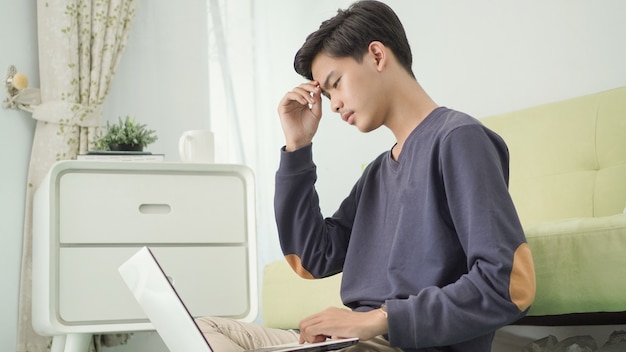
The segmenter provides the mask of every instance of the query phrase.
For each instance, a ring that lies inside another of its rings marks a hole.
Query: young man
[[[508,191],[508,150],[503,140],[472,117],[437,105],[420,86],[412,71],[412,56],[404,30],[396,14],[385,4],[375,1],[359,1],[325,22],[309,36],[295,58],[295,70],[309,80],[286,94],[279,104],[278,112],[286,140],[276,177],[275,211],[281,246],[288,262],[297,273],[306,278],[319,278],[342,272],[341,298],[348,309],[331,308],[303,320],[300,325],[300,341],[314,342],[330,336],[357,337],[371,345],[351,349],[379,350],[488,352],[496,329],[515,321],[524,315],[534,299],[535,285],[532,257]],[[316,168],[312,160],[312,141],[322,117],[322,94],[330,100],[330,107],[346,122],[366,133],[385,125],[396,137],[396,144],[370,164],[332,217],[324,218],[320,212],[315,186]]]

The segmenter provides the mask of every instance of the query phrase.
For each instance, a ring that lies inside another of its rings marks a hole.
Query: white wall
[[[626,48],[622,44],[626,38],[626,24],[618,14],[626,9],[626,4],[619,0],[582,0],[522,1],[510,0],[498,1],[484,0],[467,2],[447,0],[419,2],[420,6],[409,6],[403,1],[393,1],[401,5],[401,16],[407,24],[415,54],[415,70],[418,77],[438,102],[470,113],[479,117],[621,86],[626,82]]]
[[[620,0],[555,0],[551,1],[485,0],[466,1],[460,0],[388,0],[405,24],[414,54],[414,70],[420,82],[439,104],[464,111],[479,117],[626,85],[626,23],[623,19],[626,3]],[[130,113],[157,130],[160,139],[148,149],[155,152],[164,152],[169,160],[177,160],[176,145],[181,132],[188,129],[209,127],[206,76],[207,53],[201,42],[206,42],[205,3],[201,0],[182,2],[197,11],[176,10],[177,2],[145,0],[140,2],[137,20],[105,110],[105,117],[113,118]],[[253,2],[256,21],[256,64],[260,71],[255,84],[260,94],[254,98],[258,118],[272,129],[263,142],[262,160],[273,168],[277,161],[277,151],[283,142],[275,111],[277,102],[285,92],[302,81],[292,70],[293,55],[308,33],[350,1],[317,0],[314,4],[309,1],[258,0]],[[24,113],[0,109],[0,159],[2,167],[0,206],[0,234],[3,240],[0,257],[4,278],[0,291],[0,304],[4,313],[0,319],[0,350],[12,350],[15,344],[17,294],[26,171],[34,125]],[[390,135],[383,130],[364,136],[327,111],[315,141],[315,158],[319,165],[319,188],[324,212],[330,213],[349,190],[360,171],[360,166],[391,145]],[[0,0],[0,78],[9,64],[15,64],[37,84],[36,18],[34,1]],[[157,337],[139,335],[128,346],[108,349],[112,351],[155,351],[164,350]],[[273,175],[263,174],[261,187],[272,188]],[[531,330],[528,334],[542,334],[544,330]]]
[[[24,208],[27,171],[34,128],[34,123],[27,113],[0,108],[0,169],[3,173],[0,177],[0,255],[0,268],[2,268],[2,278],[0,287],[0,351],[15,351],[17,308]],[[31,86],[38,86],[38,53],[36,41],[36,13],[34,1],[22,1],[0,0],[0,80],[0,101],[5,99],[4,79],[9,65],[13,64],[30,78]]]

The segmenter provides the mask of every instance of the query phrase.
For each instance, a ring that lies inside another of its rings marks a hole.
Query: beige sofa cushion
[[[265,266],[263,275],[262,296],[262,316],[263,326],[286,329],[297,329],[300,320],[331,306],[343,307],[340,297],[340,291],[341,273],[328,278],[311,280],[304,279],[295,274],[285,260],[278,260]]]

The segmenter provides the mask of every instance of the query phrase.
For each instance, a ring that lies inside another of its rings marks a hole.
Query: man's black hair
[[[362,0],[354,3],[345,10],[339,9],[335,16],[323,22],[317,31],[313,32],[306,38],[305,42],[295,55],[294,64],[295,72],[312,81],[312,63],[315,57],[322,52],[332,57],[351,57],[360,63],[368,49],[370,42],[379,41],[391,50],[401,65],[414,77],[412,70],[412,53],[403,26],[395,12],[387,5],[381,2],[373,0]]]

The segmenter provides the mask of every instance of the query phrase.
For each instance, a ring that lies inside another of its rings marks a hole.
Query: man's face
[[[348,123],[356,126],[361,132],[369,132],[381,126],[383,115],[378,112],[381,108],[379,101],[381,95],[378,88],[377,78],[380,73],[376,68],[375,62],[368,52],[360,63],[351,57],[331,57],[324,53],[319,53],[312,62],[312,71],[313,77],[320,85],[323,94],[330,100],[331,110],[340,114],[342,119]]]

